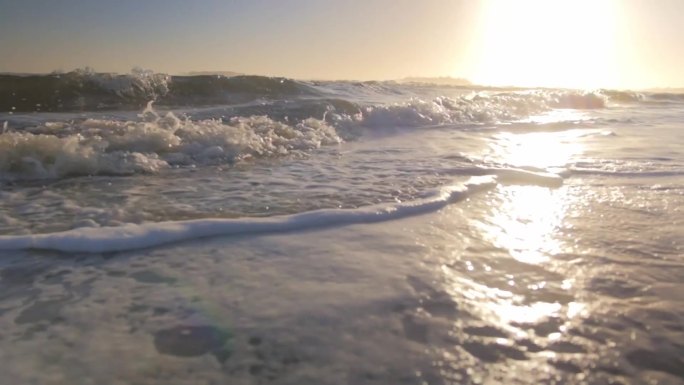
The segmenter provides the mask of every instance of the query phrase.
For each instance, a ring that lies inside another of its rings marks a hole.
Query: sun
[[[477,84],[579,88],[616,87],[619,79],[616,38],[619,7],[616,0],[487,0],[482,3],[479,38],[474,41],[472,78]]]

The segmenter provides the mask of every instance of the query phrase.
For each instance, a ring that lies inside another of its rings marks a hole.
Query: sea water
[[[0,76],[0,371],[6,384],[309,384],[680,384],[684,382],[684,97],[674,92],[457,87],[389,82],[308,82],[266,77],[169,76],[151,73],[112,75],[80,71],[63,75]]]

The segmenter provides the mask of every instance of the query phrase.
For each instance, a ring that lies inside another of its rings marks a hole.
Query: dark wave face
[[[680,101],[684,101],[684,93],[655,93],[650,95],[650,98],[657,101],[673,101],[675,102]]]
[[[192,76],[171,76],[162,74],[142,73],[127,75],[93,73],[87,71],[76,71],[63,74],[35,75],[0,75],[0,111],[29,112],[39,111],[44,112],[141,109],[150,101],[155,101],[159,105],[175,106],[184,105],[203,105],[246,102],[260,98],[275,98],[291,96],[316,95],[315,89],[303,83],[288,79],[257,76],[240,76],[230,77],[206,75]]]
[[[96,73],[89,70],[77,70],[69,73],[40,75],[0,75],[0,112],[48,112],[138,110],[144,108],[148,102],[154,101],[157,106],[184,107],[219,105],[232,105],[260,101],[307,99],[318,98],[342,100],[347,103],[356,104],[360,101],[379,101],[386,102],[388,98],[399,101],[423,96],[419,92],[430,86],[426,84],[369,81],[365,82],[308,82],[276,77],[254,76],[237,76],[229,77],[217,75],[173,76],[142,71],[125,74]],[[538,101],[551,108],[592,109],[603,108],[606,102],[628,103],[645,101],[681,100],[681,94],[643,94],[626,91],[602,90],[588,93],[568,90],[540,90],[529,95],[528,99],[538,99],[539,93],[543,93],[545,97]],[[443,89],[481,91],[504,94],[525,91],[520,89],[499,89],[474,86],[470,87],[436,86]]]

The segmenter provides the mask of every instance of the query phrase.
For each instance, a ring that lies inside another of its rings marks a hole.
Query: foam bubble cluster
[[[135,173],[153,173],[165,168],[176,165],[204,164],[214,162],[234,162],[253,157],[284,156],[342,142],[334,128],[321,120],[310,118],[293,125],[289,125],[275,121],[265,116],[237,117],[225,122],[220,119],[211,119],[195,121],[179,118],[170,112],[161,117],[148,108],[139,121],[121,121],[101,119],[89,119],[79,122],[48,123],[22,131],[11,131],[0,134],[0,179],[32,179],[55,178],[76,175],[123,175]]]

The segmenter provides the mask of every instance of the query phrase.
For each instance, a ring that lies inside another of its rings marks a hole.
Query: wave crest
[[[356,209],[325,209],[284,216],[257,218],[226,219],[222,218],[137,224],[128,224],[115,227],[105,227],[97,228],[87,227],[61,232],[33,235],[0,236],[0,250],[43,249],[67,252],[110,252],[132,250],[205,237],[271,233],[325,227],[389,221],[436,211],[450,204],[496,185],[496,177],[477,177],[461,185],[445,186],[423,199],[410,202],[363,207]]]
[[[205,75],[187,76],[173,76],[137,69],[128,74],[97,73],[87,68],[62,74],[36,75],[0,75],[0,111],[27,112],[41,111],[45,112],[97,110],[140,109],[151,99],[162,105],[205,105],[254,100],[261,97],[294,96],[316,93],[313,88],[302,82],[289,79],[258,76],[236,76],[232,77]]]
[[[175,165],[202,164],[220,162],[234,162],[253,157],[265,157],[290,155],[342,142],[335,129],[324,121],[310,118],[292,125],[275,121],[265,116],[237,117],[225,122],[219,119],[211,119],[196,121],[178,118],[171,112],[161,116],[148,109],[141,121],[121,121],[97,119],[87,119],[78,123],[51,123],[34,127],[22,132],[11,131],[0,134],[0,179],[10,180],[55,178],[79,175],[122,175],[136,173],[150,173]]]

